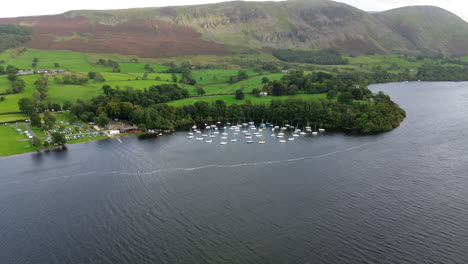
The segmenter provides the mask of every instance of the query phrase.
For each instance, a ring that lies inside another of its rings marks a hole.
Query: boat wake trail
[[[326,157],[364,147],[371,143],[369,142],[364,144],[343,149],[319,155],[310,156],[306,156],[295,158],[280,160],[268,161],[245,163],[235,164],[231,165],[221,164],[212,164],[204,166],[195,167],[177,168],[158,169],[156,170],[143,172],[139,171],[135,172],[124,172],[120,171],[102,172],[98,172],[94,171],[73,175],[69,175],[61,176],[39,180],[42,182],[46,182],[56,180],[65,179],[84,176],[94,174],[99,174],[104,176],[115,175],[139,176],[150,175],[167,172],[184,171],[195,171],[215,168],[234,168],[245,167],[260,166],[276,164],[292,162],[300,161],[304,160],[315,159]]]
[[[145,172],[123,172],[119,174],[126,175],[146,175],[164,172],[181,171],[194,171],[207,169],[214,168],[230,168],[247,167],[267,165],[285,163],[298,161],[310,159],[316,159],[333,155],[340,153],[349,151],[363,147],[371,143],[366,143],[364,144],[352,147],[331,152],[319,155],[310,156],[306,156],[295,158],[281,160],[269,161],[256,162],[235,164],[231,165],[219,164],[212,164],[204,166],[197,167],[181,168],[173,168],[161,169]]]

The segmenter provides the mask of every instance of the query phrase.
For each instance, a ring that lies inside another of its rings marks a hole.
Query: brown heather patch
[[[46,50],[68,50],[91,53],[114,53],[140,56],[138,57],[156,58],[171,57],[189,55],[223,55],[228,53],[224,47],[213,42],[200,39],[201,35],[191,28],[187,26],[176,25],[169,22],[158,20],[134,20],[113,26],[88,23],[87,19],[83,17],[68,18],[61,15],[53,16],[13,18],[0,19],[0,24],[32,24],[34,34],[33,40],[27,43],[27,47]],[[74,35],[85,36],[87,38],[73,38]]]

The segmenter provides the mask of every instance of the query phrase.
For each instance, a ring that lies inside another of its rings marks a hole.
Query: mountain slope
[[[234,51],[287,48],[298,49],[334,49],[348,53],[409,53],[413,54],[435,52],[449,54],[468,54],[468,24],[454,15],[444,10],[432,7],[411,7],[371,14],[345,4],[323,0],[290,0],[282,2],[230,2],[215,4],[191,6],[100,11],[71,11],[61,15],[4,19],[0,19],[0,24],[12,23],[32,26],[34,33],[33,40],[26,44],[30,47],[42,49],[69,49],[74,51],[131,54],[143,57],[166,57],[182,55],[209,54],[221,55]],[[430,25],[436,21],[438,26]]]
[[[465,21],[453,14],[443,9],[431,6],[416,6],[412,7],[405,7],[378,13],[375,15],[381,18],[396,31],[398,32],[420,50],[424,52],[463,55],[468,54],[468,25]]]

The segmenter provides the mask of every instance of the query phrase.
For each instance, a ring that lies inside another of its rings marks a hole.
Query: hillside
[[[414,45],[424,52],[460,55],[464,55],[468,54],[468,29],[467,24],[464,20],[445,10],[440,8],[428,6],[418,6],[414,7],[408,7],[395,9],[375,14],[380,17],[396,31]]]
[[[43,49],[64,49],[83,52],[127,54],[154,58],[201,54],[219,55],[242,51],[278,49],[333,49],[347,53],[403,53],[418,54],[423,53],[468,54],[468,24],[453,14],[435,7],[407,7],[379,13],[369,13],[345,4],[323,0],[291,0],[282,2],[230,2],[215,4],[191,6],[100,11],[72,11],[59,15],[0,19],[0,24],[12,23],[31,26],[34,33],[33,39],[26,45],[32,48]]]

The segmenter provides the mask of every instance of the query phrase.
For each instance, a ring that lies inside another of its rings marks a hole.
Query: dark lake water
[[[274,143],[269,137],[267,145],[247,144],[243,141],[223,146],[185,139],[185,133],[153,139],[129,137],[72,145],[66,151],[12,156],[0,159],[0,264],[126,263],[337,263],[468,263],[468,83],[395,83],[371,86],[374,91],[384,90],[407,111],[407,118],[400,127],[391,132],[372,136],[351,136],[327,133],[315,137],[303,136],[285,144]]]

